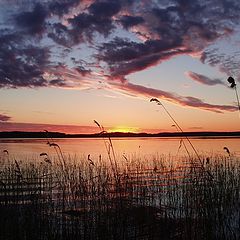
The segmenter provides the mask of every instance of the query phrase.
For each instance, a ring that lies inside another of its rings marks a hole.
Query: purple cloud
[[[68,18],[68,23],[69,21],[71,27],[67,27],[61,23],[54,23],[51,27],[51,31],[48,36],[52,38],[56,43],[61,44],[65,46],[71,46],[88,41],[92,42],[93,38],[96,33],[100,34],[106,37],[110,34],[115,27],[112,17],[116,14],[121,10],[121,6],[120,2],[116,1],[110,1],[100,2],[96,1],[91,4],[87,7],[87,12],[83,11],[76,15],[72,17]]]
[[[43,48],[29,45],[27,46],[22,42],[22,38],[17,35],[11,34],[7,34],[0,37],[0,43],[1,41],[0,50],[0,87],[8,87],[12,88],[21,87],[32,87],[36,86],[39,87],[46,86],[46,81],[43,77],[44,69],[48,64],[49,51],[47,48]]]
[[[54,0],[56,1],[51,1],[49,4],[49,8],[50,12],[59,16],[61,16],[68,13],[70,10],[71,9],[78,6],[82,1],[78,0]]]
[[[161,61],[168,59],[171,57],[179,54],[188,53],[188,50],[180,49],[181,43],[177,39],[155,40],[149,40],[142,43],[138,43],[121,39],[116,37],[114,40],[108,43],[103,44],[99,49],[99,54],[95,56],[99,61],[103,61],[108,64],[110,73],[113,78],[124,79],[128,74],[139,71],[151,66],[155,65]]]
[[[69,30],[66,26],[61,23],[54,23],[53,25],[52,23],[50,30],[49,28],[48,37],[52,39],[55,43],[65,47],[70,47],[76,44],[80,41],[79,38],[81,37],[74,36],[74,34],[70,31]]]
[[[12,118],[9,116],[4,114],[0,114],[0,122],[6,122],[10,120]]]
[[[92,41],[92,39],[95,33],[99,33],[105,36],[105,37],[109,35],[110,33],[114,28],[112,21],[109,17],[101,17],[103,18],[94,15],[85,13],[82,13],[78,15],[71,19],[69,19],[70,24],[71,22],[72,29],[68,30],[68,34],[74,38],[76,44],[82,42],[86,40],[88,41]]]
[[[198,53],[222,36],[229,33],[233,23],[235,23],[239,17],[237,12],[240,5],[236,1],[230,4],[217,2],[211,3],[204,1],[176,1],[171,4],[164,6],[164,3],[158,6],[152,2],[144,3],[145,11],[142,13],[140,22],[136,22],[135,26],[133,31],[146,40],[140,43],[138,42],[127,41],[123,39],[115,39],[111,42],[103,43],[99,49],[99,53],[96,55],[98,60],[107,63],[107,69],[114,78],[124,79],[130,73],[142,70],[157,64],[163,60],[168,59],[178,54],[191,54]],[[128,16],[125,20],[126,26],[123,21],[123,26],[128,29],[136,14],[135,9],[138,3],[134,1],[135,5],[128,10]],[[222,11],[226,11],[224,15]],[[124,16],[119,20],[124,19]],[[130,25],[127,24],[129,20]]]
[[[144,23],[144,18],[140,16],[134,16],[124,15],[119,19],[121,20],[119,20],[122,25],[125,29],[129,29],[131,27]]]
[[[224,111],[232,112],[237,110],[238,108],[234,106],[226,105],[211,104],[204,101],[195,97],[187,96],[181,96],[177,94],[157,89],[150,88],[143,86],[126,82],[124,84],[114,83],[111,84],[112,88],[122,91],[127,94],[130,94],[134,96],[141,96],[149,98],[153,97],[168,101],[182,106],[186,106],[200,109],[218,113],[222,113]]]
[[[46,17],[47,19],[48,14],[47,10],[39,3],[37,3],[32,11],[26,12],[21,13],[16,16],[15,20],[17,25],[26,30],[29,34],[37,34],[42,33],[45,29],[44,30],[45,23]]]
[[[91,4],[89,8],[88,8],[90,13],[95,16],[101,18],[109,18],[113,16],[118,13],[121,9],[121,6],[120,1],[111,1],[99,2],[97,1],[92,4]]]
[[[226,85],[219,79],[211,79],[203,75],[199,74],[198,74],[194,72],[188,71],[190,72],[186,72],[186,75],[194,81],[195,81],[202,84],[211,86],[216,85]]]
[[[235,76],[236,80],[240,81],[240,72],[239,68],[240,62],[240,51],[234,51],[234,53],[223,52],[224,48],[220,50],[216,48],[212,48],[204,51],[201,56],[201,61],[204,63],[214,67],[218,67],[221,72],[225,73],[230,76]]]

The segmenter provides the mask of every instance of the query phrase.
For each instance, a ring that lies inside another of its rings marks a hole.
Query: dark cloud
[[[98,18],[97,16],[90,14],[84,13],[82,13],[69,20],[72,26],[72,29],[68,31],[68,32],[73,39],[75,39],[75,43],[78,43],[86,41],[92,41],[92,38],[96,32],[97,33],[101,34],[106,37],[107,37],[114,28],[114,26],[111,19],[107,17]]]
[[[99,48],[99,53],[95,55],[97,59],[107,64],[107,68],[108,74],[120,79],[124,79],[129,74],[133,72],[139,71],[154,65],[177,54],[192,53],[201,51],[209,44],[228,32],[232,31],[232,24],[239,20],[238,12],[239,8],[238,2],[234,1],[227,2],[223,1],[198,1],[174,0],[170,3],[164,2],[160,4],[152,1],[146,2],[118,0],[120,1],[90,1],[86,8],[76,12],[76,15],[70,15],[68,19],[64,19],[71,25],[65,24],[61,21],[54,21],[48,25],[45,29],[49,37],[54,40],[57,44],[69,47],[89,41],[93,44],[97,33],[107,37],[117,26],[115,24],[120,22],[124,28],[130,31],[131,27],[135,26],[134,32],[142,37],[146,38],[144,42],[133,42],[120,39],[105,43]],[[29,33],[37,33],[41,32],[46,24],[46,18],[54,14],[61,16],[82,3],[82,1],[76,0],[59,0],[57,1],[48,1],[45,8],[40,4],[36,4],[33,10],[28,12],[23,12],[16,17],[18,26],[26,28]],[[144,7],[144,11],[141,12],[136,9]],[[121,10],[123,10],[124,15],[121,15]]]
[[[90,75],[92,71],[89,69],[87,69],[82,66],[78,66],[75,68],[77,72],[81,74],[83,76]]]
[[[219,22],[217,23],[215,22],[216,12],[212,6],[207,6],[206,2],[192,1],[175,1],[175,5],[171,5],[167,7],[163,8],[152,8],[152,17],[155,17],[156,24],[152,26],[148,24],[148,31],[152,34],[156,34],[163,38],[177,38],[181,39],[184,43],[185,47],[191,48],[195,49],[201,47],[200,41],[204,41],[206,44],[214,40],[219,37],[221,28],[223,28]],[[195,43],[192,42],[194,37]],[[217,24],[219,25],[216,27]]]
[[[81,1],[79,0],[55,0],[49,3],[49,9],[51,13],[61,16],[69,12],[71,8],[78,6]]]
[[[92,14],[86,13],[81,13],[68,20],[71,25],[71,28],[68,28],[64,25],[60,23],[53,24],[51,31],[48,36],[52,38],[56,42],[59,44],[70,47],[77,44],[86,42],[92,42],[94,36],[98,33],[106,37],[108,36],[115,27],[111,19],[107,17],[99,17]]]
[[[223,52],[221,48],[220,52],[217,48],[212,48],[204,51],[201,56],[201,61],[206,64],[209,64],[210,66],[217,67],[223,72],[230,76],[236,76],[236,78],[239,82],[240,80],[240,68],[239,70],[240,62],[240,52],[239,50],[232,53]]]
[[[121,10],[121,4],[117,1],[112,1],[100,2],[96,1],[89,6],[85,12],[80,12],[80,13],[69,18],[68,21],[71,25],[71,27],[67,27],[61,23],[55,23],[50,27],[51,31],[48,36],[52,38],[56,43],[66,46],[71,46],[88,41],[92,42],[93,38],[97,33],[102,35],[106,37],[111,33],[114,28],[115,30],[114,20],[111,18]]]
[[[57,71],[51,71],[55,68],[60,64],[52,63],[50,59],[51,55],[50,49],[48,47],[38,46],[26,43],[24,38],[16,34],[10,34],[4,33],[0,38],[1,45],[0,46],[0,88],[8,88],[31,87],[29,88],[38,87],[45,87],[49,86],[60,87],[64,87],[68,85],[65,77],[64,72],[58,75]],[[51,77],[45,77],[46,74]]]
[[[99,49],[100,54],[97,55],[98,60],[103,61],[108,63],[109,68],[112,77],[122,79],[127,75],[133,72],[139,71],[156,64],[163,60],[167,59],[175,55],[180,54],[186,53],[188,51],[177,49],[181,46],[181,42],[179,42],[175,39],[157,40],[148,40],[143,43],[138,43],[117,38],[114,39],[114,40],[108,43],[103,44]]]
[[[61,79],[52,79],[54,80],[50,80],[49,83],[51,85],[55,86],[64,87],[68,85],[66,83],[65,80]]]
[[[0,87],[14,87],[12,88],[21,87],[36,87],[46,86],[46,82],[42,75],[43,75],[45,67],[48,65],[49,51],[47,48],[43,48],[29,45],[27,46],[23,43],[21,38],[17,35],[11,34],[6,34],[0,37],[0,43],[1,41],[0,49]]]
[[[173,38],[180,37],[185,33],[187,29],[186,25],[186,21],[181,11],[179,11],[178,7],[176,7],[170,6],[172,7],[162,8],[156,8],[152,9],[151,14],[152,16],[155,20],[156,24],[153,26],[147,26],[151,34],[156,33],[162,37],[160,38],[166,38],[170,37]]]
[[[140,16],[133,16],[125,15],[120,18],[120,22],[125,29],[129,29],[131,27],[144,23],[144,19]]]
[[[70,31],[66,26],[61,23],[56,23],[52,24],[48,34],[49,39],[50,38],[58,44],[66,47],[70,47],[76,44],[80,41],[78,35],[76,34],[74,34],[74,30],[72,30]]]
[[[15,19],[16,24],[21,27],[25,29],[30,34],[37,34],[42,33],[45,29],[45,21],[47,17],[48,13],[46,9],[39,3],[37,3],[32,11],[28,12],[24,12],[17,15]]]
[[[115,40],[109,43],[104,43],[101,47],[97,58],[102,61],[107,63],[111,75],[122,79],[130,73],[144,69],[157,64],[167,55],[168,58],[177,54],[192,53],[190,54],[198,53],[222,36],[230,33],[233,29],[233,24],[236,24],[239,19],[239,8],[240,4],[236,1],[232,1],[230,5],[223,1],[199,1],[175,0],[168,4],[164,3],[154,5],[152,1],[141,4],[145,6],[142,16],[143,21],[136,26],[134,30],[137,34],[146,39],[145,42],[140,43],[134,42],[128,42],[121,40]],[[128,12],[131,19],[133,19],[135,8],[130,8]],[[152,55],[154,51],[154,56]]]
[[[4,114],[0,114],[0,122],[6,122],[10,120],[11,118],[11,117]]]
[[[95,3],[91,4],[89,8],[88,9],[91,14],[97,18],[109,18],[113,16],[119,12],[121,8],[121,6],[120,1],[110,1],[100,2],[96,1]]]
[[[219,79],[211,79],[203,75],[199,74],[198,74],[194,72],[188,71],[190,72],[186,72],[186,75],[192,79],[192,80],[202,84],[211,86],[216,85],[224,85],[224,83]]]

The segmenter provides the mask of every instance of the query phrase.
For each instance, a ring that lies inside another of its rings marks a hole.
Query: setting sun
[[[126,133],[130,132],[134,133],[139,132],[139,128],[133,127],[118,126],[116,127],[115,127],[109,130],[109,132],[121,132]]]

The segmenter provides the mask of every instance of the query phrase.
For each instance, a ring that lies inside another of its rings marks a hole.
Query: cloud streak
[[[212,86],[217,85],[225,85],[224,82],[223,82],[219,79],[211,79],[206,76],[193,72],[189,71],[185,73],[188,77],[194,81],[204,85]]]
[[[98,128],[94,126],[89,126],[69,125],[46,124],[28,123],[8,122],[1,122],[0,120],[0,131],[18,131],[37,132],[41,132],[44,130],[55,132],[72,133],[72,134],[77,133],[95,133],[100,132]]]
[[[7,115],[3,114],[0,114],[0,122],[7,122],[12,119],[11,118],[11,117]]]
[[[233,106],[228,105],[224,105],[212,104],[205,102],[202,100],[195,97],[187,96],[181,96],[174,93],[172,93],[139,85],[127,82],[124,84],[117,84],[119,83],[112,84],[112,87],[125,93],[130,94],[133,96],[139,96],[149,98],[156,97],[154,98],[159,98],[160,100],[164,100],[183,106],[191,107],[209,111],[219,113],[221,113],[225,111],[232,112],[237,110],[237,108]]]

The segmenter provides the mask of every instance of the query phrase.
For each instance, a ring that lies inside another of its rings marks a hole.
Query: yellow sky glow
[[[125,133],[130,132],[134,132],[132,133],[137,132],[135,133],[139,132],[140,129],[135,127],[120,126],[116,126],[118,127],[114,127],[110,129],[109,128],[109,132],[121,132]]]

